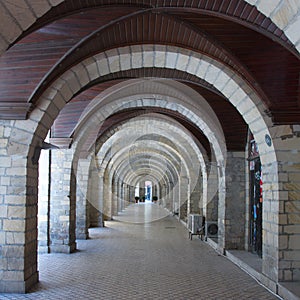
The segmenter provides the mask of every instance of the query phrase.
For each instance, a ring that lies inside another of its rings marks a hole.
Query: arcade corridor
[[[196,299],[240,299],[242,295],[260,299],[274,297],[222,256],[247,264],[249,256],[260,263],[255,276],[273,293],[289,300],[298,300],[300,281],[300,0],[0,0],[0,298],[7,294],[25,294],[39,286],[37,291],[14,298],[67,299],[96,297],[120,299]],[[195,215],[209,237],[207,244],[196,238],[190,241],[183,225]]]

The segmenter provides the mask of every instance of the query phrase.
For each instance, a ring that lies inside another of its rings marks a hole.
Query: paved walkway
[[[174,300],[199,299],[278,299],[227,259],[217,254],[209,245],[197,238],[189,241],[187,231],[178,220],[169,215],[156,204],[134,204],[118,217],[118,221],[106,222],[106,228],[90,228],[90,239],[85,241],[78,241],[78,251],[73,254],[44,254],[39,256],[40,282],[32,292],[25,295],[7,294],[0,295],[0,299],[116,299],[126,299],[130,300],[143,299],[170,299]]]

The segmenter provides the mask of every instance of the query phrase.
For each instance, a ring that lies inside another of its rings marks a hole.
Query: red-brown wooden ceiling
[[[299,124],[300,116],[299,83],[300,66],[298,53],[281,30],[274,25],[270,20],[258,12],[256,8],[241,0],[177,1],[87,1],[71,0],[53,8],[24,33],[19,38],[0,59],[0,118],[25,119],[33,108],[39,96],[49,84],[70,67],[81,60],[96,53],[116,47],[143,43],[150,44],[175,45],[203,53],[227,65],[251,84],[258,92],[268,108],[268,112],[276,124]],[[205,97],[219,118],[225,134],[228,149],[237,150],[245,148],[247,126],[232,105],[208,84],[192,76],[173,70],[157,69],[134,70],[113,74],[94,82],[70,101],[60,114],[52,129],[53,137],[67,137],[71,134],[82,111],[93,98],[107,88],[119,82],[130,78],[147,77],[173,78],[190,86]],[[189,124],[187,120],[181,121],[204,145],[208,143],[200,132]],[[115,114],[115,119],[111,124],[119,122],[123,118]]]

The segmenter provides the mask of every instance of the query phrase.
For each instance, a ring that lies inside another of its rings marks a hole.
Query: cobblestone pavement
[[[154,204],[136,205],[132,206],[128,211],[134,218],[121,218],[117,221],[106,222],[106,228],[90,228],[90,239],[85,241],[78,241],[77,247],[78,251],[72,254],[44,254],[39,256],[40,283],[29,293],[24,295],[8,294],[0,294],[0,299],[122,299],[170,299],[174,300],[191,299],[278,299],[227,259],[216,252],[204,242],[197,238],[189,240],[187,231],[178,220],[162,212],[160,218],[144,223],[136,221],[136,217],[142,215],[136,211],[149,209],[160,215],[158,205]]]

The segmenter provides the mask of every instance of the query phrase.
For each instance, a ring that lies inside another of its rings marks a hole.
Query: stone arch
[[[108,65],[110,65],[110,72],[116,72],[124,68],[155,67],[175,68],[200,77],[213,85],[237,108],[252,131],[256,135],[256,139],[259,143],[263,153],[263,148],[270,154],[264,142],[265,134],[269,134],[267,127],[272,124],[271,120],[264,112],[265,108],[256,94],[244,81],[229,70],[216,63],[211,61],[206,57],[193,54],[182,49],[171,49],[161,46],[154,47],[154,52],[152,46],[141,47],[140,45],[135,47],[123,48],[120,51],[123,55],[116,55],[116,51],[100,54],[95,57],[96,61],[88,65],[81,65],[83,69],[76,68],[77,76],[70,72],[63,77],[64,82],[58,82],[56,87],[58,90],[67,88],[66,85],[67,80],[70,86],[76,87],[76,90],[80,90],[83,86],[89,82],[88,73],[91,78],[104,75],[109,72]],[[257,131],[257,127],[261,128],[261,124],[266,124],[264,131],[261,130]],[[123,66],[123,61],[126,65],[128,61],[132,61],[132,65]],[[97,67],[102,71],[98,74]],[[144,57],[143,62],[138,58]],[[78,83],[77,77],[82,79]],[[254,119],[254,115],[260,117]],[[123,53],[129,51],[126,55]],[[111,58],[110,54],[114,55]]]
[[[30,126],[31,132],[34,132],[34,136],[27,136],[26,144],[31,146],[23,149],[24,157],[30,160],[34,155],[35,147],[44,140],[49,129],[61,108],[67,103],[72,96],[89,82],[88,73],[91,78],[103,75],[98,73],[98,69],[104,72],[109,72],[104,68],[110,64],[110,72],[115,72],[126,68],[159,67],[178,69],[195,75],[205,80],[214,86],[233,103],[240,112],[253,133],[260,147],[262,162],[273,178],[271,184],[274,191],[273,195],[267,195],[266,200],[273,203],[275,211],[278,211],[278,185],[277,162],[273,144],[269,147],[265,145],[265,136],[270,134],[268,127],[272,126],[271,120],[263,113],[264,107],[259,98],[251,88],[240,78],[234,74],[228,69],[218,63],[212,61],[207,57],[178,48],[172,48],[160,46],[134,46],[122,48],[118,55],[115,51],[108,51],[104,54],[95,55],[95,60],[76,66],[55,82],[43,95],[35,110],[31,113],[29,118],[26,122],[18,121],[13,122],[13,130],[18,131],[18,136],[22,136],[24,132],[24,126]],[[9,143],[14,143],[15,147],[21,147],[25,145],[15,139],[12,135],[8,140]],[[266,232],[270,239],[277,238],[276,233]],[[179,112],[184,112],[184,107],[178,107],[170,106],[169,109],[178,109]],[[192,119],[197,120],[197,116],[190,112],[186,115]],[[278,253],[269,259],[276,262]],[[37,196],[33,194],[32,199],[26,198],[25,203],[32,200]],[[26,159],[24,159],[24,170],[28,167]],[[222,172],[225,176],[225,167],[221,164]],[[225,185],[221,177],[220,184],[224,187]],[[224,192],[221,187],[220,194]],[[114,108],[113,106],[110,111],[113,112]],[[37,178],[37,174],[31,177]],[[24,193],[22,200],[26,197]],[[164,107],[168,106],[166,102]],[[202,126],[205,124],[197,124]]]
[[[13,157],[12,167],[16,162],[16,157],[21,167],[27,170],[25,175],[21,174],[23,181],[29,182],[37,177],[36,168],[30,162],[35,154],[36,148],[44,139],[47,131],[60,110],[66,102],[62,95],[73,94],[69,87],[65,87],[66,90],[61,92],[51,88],[43,95],[44,99],[38,106],[40,110],[36,110],[31,113],[30,120],[23,122],[19,121],[13,122],[2,122],[14,134],[6,139],[10,144],[7,155]],[[246,119],[251,123],[252,128],[259,139],[261,149],[264,149],[262,155],[265,165],[271,170],[269,178],[266,184],[272,187],[270,193],[267,193],[267,199],[275,200],[273,203],[275,212],[279,211],[277,200],[279,199],[279,195],[276,157],[273,148],[264,148],[264,138],[268,132],[260,131],[260,121],[256,122],[250,110],[248,111],[241,106],[247,106],[247,100],[242,103],[237,103],[238,109],[244,114]],[[289,33],[291,38],[299,51],[299,14],[292,13],[298,10],[291,6],[290,15],[287,22],[282,22],[282,27]],[[282,1],[270,6],[269,1],[255,1],[262,11],[266,10],[266,14],[269,14],[276,21],[276,14],[279,19],[282,12],[286,7]],[[22,204],[29,202],[35,204],[34,193],[34,185],[31,184],[25,187],[33,193],[31,198],[25,198],[28,193],[24,192],[20,197],[17,203]],[[234,82],[236,78],[228,76],[225,71],[222,75],[215,77],[219,89],[222,90],[219,77],[223,77],[224,81],[230,82],[230,77]],[[229,99],[241,91],[238,87],[235,91],[234,87],[231,91],[227,91],[227,95]],[[263,109],[259,109],[266,124],[266,128],[273,126],[263,114]],[[205,74],[199,75],[205,78],[213,69],[211,71],[207,69]],[[278,137],[276,132],[272,130],[271,137]],[[35,136],[27,135],[32,129],[35,133]],[[55,92],[59,92],[57,97],[52,96]],[[1,47],[2,50],[9,44],[4,42],[5,47]],[[26,126],[30,126],[30,130],[26,130]],[[3,28],[8,28],[11,26],[3,26]],[[23,140],[19,141],[20,135]],[[174,57],[179,57],[174,53]],[[9,172],[8,167],[5,171]],[[274,167],[274,171],[270,169]],[[234,85],[230,84],[231,88]],[[269,239],[272,239],[272,234]]]
[[[2,10],[2,22],[3,24],[1,33],[0,54],[6,50],[22,33],[37,21],[41,17],[53,8],[66,0],[57,0],[53,1],[52,0],[50,5],[48,1],[44,1],[41,3],[24,3],[21,14],[18,7],[14,5],[6,5],[5,9]],[[271,2],[268,0],[255,1],[251,0],[244,0],[254,6],[263,14],[271,19],[286,35],[297,48],[298,52],[300,51],[300,42],[299,29],[300,17],[299,10],[300,4],[283,1],[277,1]],[[7,28],[11,30],[3,30]]]
[[[255,137],[258,142],[263,163],[265,162],[267,167],[269,161],[276,161],[275,154],[274,150],[269,151],[272,147],[268,148],[265,143],[265,136],[269,134],[268,126],[272,125],[271,120],[264,114],[264,106],[259,98],[243,80],[224,67],[222,69],[220,64],[214,62],[202,55],[202,56],[196,54],[189,59],[190,51],[170,49],[168,47],[156,46],[155,47],[149,46],[132,46],[129,51],[133,51],[134,57],[131,52],[126,54],[126,48],[122,48],[118,53],[122,53],[120,55],[115,51],[97,55],[91,65],[85,64],[86,70],[81,70],[77,77],[83,75],[82,79],[82,83],[77,82],[78,88],[88,80],[88,76],[84,77],[87,73],[100,70],[101,75],[105,75],[108,71],[116,72],[127,68],[150,67],[158,67],[173,68],[185,71],[201,78],[212,84],[232,102],[237,108],[253,132]],[[224,181],[220,180],[220,195],[224,195]],[[271,169],[275,177],[277,177],[276,166],[276,162]],[[222,165],[223,171],[221,174],[225,175],[225,170]],[[90,77],[95,77],[98,75],[94,73]],[[76,76],[72,76],[73,80],[76,80]],[[262,131],[262,124],[266,124]],[[131,64],[127,65],[130,60]],[[149,99],[143,103],[147,103]],[[217,154],[217,161],[219,159]]]
[[[192,139],[188,137],[184,137],[185,141],[181,141],[181,138],[177,135],[181,135],[184,133],[178,132],[178,126],[171,123],[169,123],[173,125],[167,125],[166,120],[162,121],[156,121],[151,118],[151,127],[150,132],[147,128],[140,130],[146,135],[151,132],[156,133],[156,130],[160,132],[159,135],[168,137],[167,131],[172,130],[173,134],[170,133],[170,138],[177,136],[175,146],[171,147],[168,146],[168,149],[164,149],[160,147],[159,153],[162,155],[169,161],[172,159],[173,162],[180,161],[187,161],[185,168],[191,170],[195,168],[192,161],[189,162],[191,156],[193,157],[192,152],[199,153],[197,160],[201,162],[202,172],[205,172],[205,163],[203,158],[198,149],[194,146],[188,151],[180,145],[186,145],[187,148],[190,148],[194,143]],[[120,136],[122,136],[122,130],[123,130],[133,125],[134,128],[142,128],[145,122],[142,118],[137,118],[137,120],[132,120],[127,123],[122,125],[118,132],[113,136],[112,136],[108,142],[109,145],[115,145],[114,140],[119,140]],[[114,152],[118,155],[119,158],[116,158],[122,162],[123,160],[123,154],[129,146],[125,148],[121,147],[122,150],[117,148]],[[174,155],[179,155],[174,152],[176,150],[181,152],[180,158],[174,158],[167,159],[167,155],[162,153],[165,151],[169,152],[172,157],[171,151],[175,153]],[[105,164],[106,166],[108,163],[115,164],[112,162],[110,157],[114,155],[110,150],[110,146],[106,147],[104,146],[105,151],[109,151],[110,155]],[[191,183],[191,187],[195,185],[193,176],[187,176],[190,178],[189,182]],[[124,170],[130,170],[130,162],[124,168]],[[158,130],[157,127],[160,122],[161,126]],[[101,154],[101,161],[104,162],[103,157]],[[98,167],[103,170],[107,167]],[[206,174],[203,174],[203,178],[206,179]],[[164,170],[163,165],[160,170]],[[168,127],[168,130],[166,131],[165,127]],[[156,144],[155,148],[159,147]],[[172,181],[175,184],[174,178]],[[193,172],[197,174],[200,172]],[[132,130],[130,130],[132,136]],[[149,148],[147,152],[150,152]],[[119,141],[120,145],[122,143]],[[128,142],[128,139],[125,140]],[[202,185],[205,186],[205,183]],[[154,147],[154,145],[151,146]]]
[[[203,121],[202,123],[208,124],[209,126],[214,128],[215,134],[219,140],[224,140],[223,132],[219,120],[210,106],[204,98],[186,85],[177,81],[166,79],[152,79],[135,79],[127,80],[107,89],[96,97],[94,99],[86,108],[79,119],[78,124],[73,131],[72,136],[76,138],[77,132],[80,132],[87,119],[91,118],[94,112],[98,110],[105,105],[109,105],[113,102],[122,99],[124,109],[129,109],[134,107],[147,106],[147,102],[154,102],[150,99],[155,99],[160,102],[160,106],[163,108],[167,108],[167,103],[173,99],[174,105],[179,104],[188,108],[192,111],[196,110],[199,116]],[[129,101],[129,98],[133,100],[135,101]],[[177,112],[181,109],[177,108]]]
[[[150,67],[156,67],[173,68],[187,72],[203,79],[215,86],[240,112],[253,133],[259,145],[263,163],[265,162],[276,161],[274,149],[270,151],[271,147],[266,146],[264,141],[265,135],[269,134],[268,126],[272,124],[271,120],[264,114],[264,107],[258,96],[255,93],[243,80],[234,74],[227,68],[211,60],[203,55],[189,52],[183,49],[147,45],[149,46],[135,46],[122,48],[120,51],[108,51],[104,54],[98,54],[94,59],[81,64],[67,73],[53,85],[53,89],[48,91],[56,94],[54,98],[63,103],[67,102],[70,96],[70,86],[72,86],[73,93],[80,90],[90,79],[104,75],[110,72],[115,72],[129,68]],[[113,112],[115,108],[109,107],[110,111]],[[194,115],[190,112],[189,117]],[[182,112],[184,108],[178,110]],[[263,125],[265,124],[263,131]]]
[[[144,164],[144,156],[141,154],[136,154],[134,160],[134,166],[139,169],[133,172],[130,170],[130,166],[128,166],[128,161],[124,160],[123,153],[120,153],[119,157],[114,159],[114,162],[109,161],[105,173],[109,174],[109,182],[105,183],[108,184],[108,190],[110,190],[110,186],[114,186],[114,180],[119,180],[117,179],[123,180],[124,177],[124,182],[133,183],[129,180],[131,176],[136,176],[137,178],[144,177],[148,167],[149,166]],[[151,174],[161,182],[168,182],[167,178],[172,178],[172,174],[176,171],[171,169],[175,168],[170,164],[172,162],[168,161],[169,162],[162,161],[163,153],[161,153],[160,157],[156,157],[151,163]],[[163,173],[164,167],[165,167],[163,163],[167,163],[167,169]],[[153,153],[153,150],[147,149],[147,153]],[[115,214],[117,210],[113,210],[113,214]],[[112,196],[113,197],[117,196],[114,193]],[[114,200],[112,198],[110,201]],[[107,201],[108,199],[104,199]],[[123,150],[126,151],[126,149]]]

